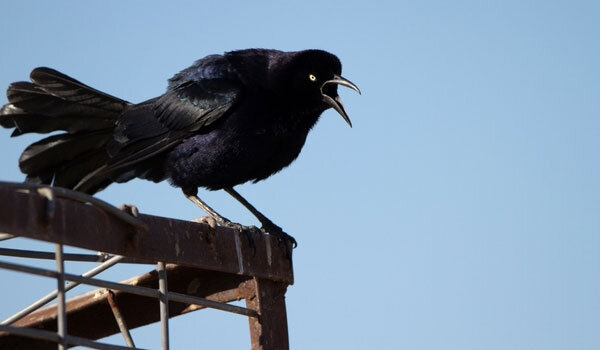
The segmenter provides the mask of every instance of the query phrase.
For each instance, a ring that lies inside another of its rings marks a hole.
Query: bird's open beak
[[[321,87],[321,92],[323,97],[323,101],[336,110],[349,125],[351,128],[352,126],[351,121],[344,109],[342,102],[339,96],[336,93],[334,97],[327,94],[323,91],[325,86],[328,84],[336,84],[348,87],[352,89],[360,94],[360,90],[355,84],[348,80],[335,74],[333,79],[325,81]]]

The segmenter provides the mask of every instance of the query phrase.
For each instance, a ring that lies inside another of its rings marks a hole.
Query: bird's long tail
[[[49,68],[35,68],[30,75],[31,82],[16,82],[10,85],[7,92],[9,103],[0,108],[0,125],[6,128],[15,128],[11,136],[17,136],[27,133],[48,133],[56,131],[66,131],[45,138],[28,146],[20,156],[19,165],[21,171],[27,175],[26,182],[41,184],[51,184],[67,188],[74,188],[86,176],[106,163],[108,156],[105,147],[112,135],[118,118],[130,104],[125,101],[98,91],[68,76]],[[107,179],[106,183],[99,183],[91,188],[86,188],[84,192],[93,193],[108,185],[111,181]]]

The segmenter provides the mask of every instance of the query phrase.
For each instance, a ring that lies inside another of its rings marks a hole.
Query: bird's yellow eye
[[[309,79],[314,82],[315,81],[317,80],[316,76],[312,74],[309,74]]]

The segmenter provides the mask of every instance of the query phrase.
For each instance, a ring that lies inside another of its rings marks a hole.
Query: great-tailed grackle
[[[137,177],[157,182],[167,179],[173,185],[181,188],[186,196],[204,210],[219,224],[239,228],[243,227],[224,218],[197,197],[197,187],[204,187],[210,190],[223,189],[247,207],[261,222],[263,231],[294,240],[252,206],[232,188],[237,184],[263,180],[287,166],[298,156],[309,132],[323,111],[332,107],[352,126],[336,91],[339,84],[360,92],[356,85],[341,77],[341,63],[336,56],[321,50],[290,52],[262,49],[246,49],[202,58],[170,79],[167,90],[163,95],[138,104],[133,104],[96,90],[57,71],[47,68],[36,68],[30,73],[31,82],[16,82],[10,85],[7,92],[9,102],[0,109],[0,125],[14,129],[12,137],[31,132],[44,133],[62,130],[67,132],[45,138],[27,147],[20,157],[19,164],[21,171],[27,175],[26,182],[59,186],[93,194],[114,182],[121,183]]]

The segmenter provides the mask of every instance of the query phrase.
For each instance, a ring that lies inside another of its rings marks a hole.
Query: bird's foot
[[[251,225],[252,226],[248,226],[237,223],[232,222],[227,220],[227,221],[221,223],[221,226],[232,228],[241,232],[261,233],[261,230],[255,226]]]
[[[118,210],[119,209],[135,217],[137,217],[139,216],[139,212],[138,208],[134,205],[130,204],[122,204],[118,206]]]
[[[264,222],[261,231],[270,235],[277,237],[281,240],[287,245],[291,242],[292,244],[292,248],[296,248],[297,244],[296,240],[290,235],[284,232],[282,228],[270,221]]]
[[[210,226],[214,233],[218,225],[234,229],[240,232],[245,234],[251,247],[253,248],[254,252],[256,252],[255,245],[252,236],[253,233],[262,233],[262,231],[255,226],[247,226],[232,222],[224,218],[220,218],[223,220],[216,219],[210,216],[206,216],[198,218],[192,220],[193,222],[204,223]]]
[[[240,232],[241,233],[245,234],[249,244],[253,251],[253,254],[256,254],[256,248],[253,236],[253,234],[262,234],[262,231],[254,225],[248,226],[226,220],[228,221],[221,223],[222,226],[232,228]]]
[[[247,226],[227,220],[229,219],[224,219],[226,218],[216,219],[210,216],[204,216],[191,220],[195,222],[208,224],[213,230],[219,225],[223,227],[231,228],[237,230],[241,232],[262,233],[260,229],[255,226]]]
[[[205,216],[197,218],[191,220],[191,221],[199,223],[203,223],[208,225],[212,228],[211,229],[215,230],[217,226],[217,221],[213,218],[209,216]]]

